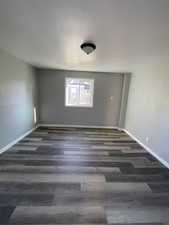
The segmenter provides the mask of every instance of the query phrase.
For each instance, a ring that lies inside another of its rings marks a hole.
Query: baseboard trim
[[[63,124],[39,124],[38,127],[63,127],[78,128],[95,128],[110,129],[118,129],[118,130],[121,128],[114,126],[93,126],[81,125],[77,125]]]
[[[138,143],[152,155],[158,160],[166,167],[169,168],[169,163],[163,159],[155,153],[154,152],[154,151],[144,144],[137,138],[127,130],[125,129],[123,129],[124,132],[128,134],[128,135]]]
[[[28,135],[36,129],[38,128],[38,124],[37,126],[28,131],[22,135],[18,138],[13,141],[4,147],[0,149],[0,154],[6,151],[18,142]]]

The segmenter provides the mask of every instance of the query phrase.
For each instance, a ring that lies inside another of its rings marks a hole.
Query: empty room
[[[0,0],[0,224],[7,225],[160,225],[169,225],[169,0]]]

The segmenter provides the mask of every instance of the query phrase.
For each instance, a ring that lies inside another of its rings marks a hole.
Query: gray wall
[[[88,72],[62,71],[57,70],[37,69],[38,80],[39,86],[39,115],[40,119],[39,122],[43,124],[57,124],[76,125],[99,126],[118,126],[120,117],[120,107],[122,96],[121,97],[123,86],[123,75],[121,74],[100,73]],[[85,108],[69,107],[65,107],[65,77],[94,78],[94,104],[93,108]],[[113,96],[113,100],[111,102],[110,97]]]
[[[1,50],[0,51],[0,149],[16,139],[32,128],[34,127],[33,114],[33,108],[36,103],[36,93],[35,86],[36,82],[34,72],[32,68],[23,62]]]
[[[140,59],[140,62],[135,64],[132,77],[130,88],[126,118],[125,128],[132,134],[137,138],[144,144],[148,146],[151,150],[163,159],[169,162],[169,62],[169,57],[164,55],[165,56],[151,57],[147,57]],[[149,137],[149,142],[146,142],[146,137]]]

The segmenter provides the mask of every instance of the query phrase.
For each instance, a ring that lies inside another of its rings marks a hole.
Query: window
[[[70,78],[66,78],[65,97],[65,104],[66,106],[83,107],[93,107],[93,96],[94,84],[94,80],[92,79],[84,79]]]

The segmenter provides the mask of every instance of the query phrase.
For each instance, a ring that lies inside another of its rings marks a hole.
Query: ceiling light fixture
[[[92,43],[88,42],[81,44],[81,46],[80,46],[83,51],[88,55],[92,53],[96,48],[96,45]]]

